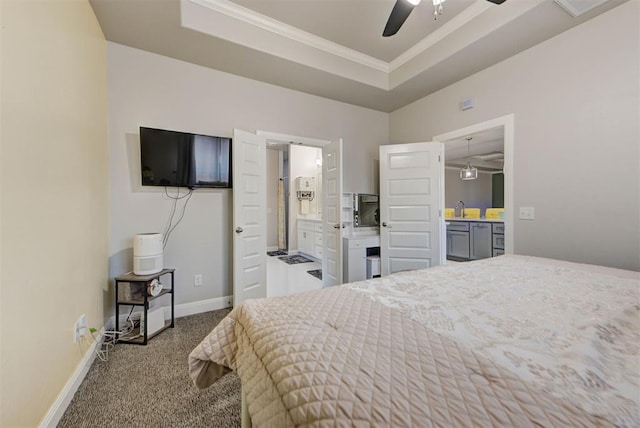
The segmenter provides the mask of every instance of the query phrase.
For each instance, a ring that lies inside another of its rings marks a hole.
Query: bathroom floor
[[[322,281],[308,273],[307,271],[312,270],[321,269],[321,264],[316,262],[307,263],[289,264],[279,260],[278,257],[267,256],[267,297],[275,297],[315,290],[322,288]]]

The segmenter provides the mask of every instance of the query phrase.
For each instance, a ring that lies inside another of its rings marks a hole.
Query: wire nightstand
[[[132,333],[132,337],[120,337],[117,342],[142,345],[146,345],[149,339],[157,335],[168,328],[174,328],[174,275],[175,269],[170,268],[151,275],[136,275],[131,272],[115,277],[115,329],[119,332],[119,326],[120,306],[143,306],[144,326],[144,331],[140,331],[140,327],[135,328]],[[164,326],[150,335],[148,335],[148,317],[149,303],[154,300],[160,298],[167,294],[171,294],[171,320],[164,320]],[[147,290],[149,284],[155,279],[159,279],[165,275],[170,275],[171,279],[170,288],[163,288],[157,296],[150,296]],[[120,292],[120,283],[129,283],[129,294]]]

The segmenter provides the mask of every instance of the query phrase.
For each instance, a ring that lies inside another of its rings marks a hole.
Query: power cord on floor
[[[133,310],[133,306],[127,316],[126,324],[121,330],[107,330],[100,333],[94,328],[89,329],[93,341],[97,344],[96,351],[96,355],[100,360],[104,362],[108,361],[108,356],[110,352],[121,337],[125,337],[133,332],[136,326],[135,322],[131,317]],[[88,340],[85,335],[83,339]]]

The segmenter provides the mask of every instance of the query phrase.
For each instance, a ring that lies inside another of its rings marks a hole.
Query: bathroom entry
[[[322,148],[287,143],[267,143],[267,250],[280,250],[286,252],[292,252],[300,249],[297,239],[297,219],[303,219],[321,220],[322,215],[322,188]]]

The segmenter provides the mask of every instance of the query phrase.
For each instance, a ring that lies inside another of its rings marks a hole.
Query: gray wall
[[[640,1],[630,1],[590,21],[390,114],[390,140],[394,143],[428,141],[434,136],[512,113],[515,117],[514,166],[514,207],[535,207],[535,221],[514,220],[514,248],[516,253],[640,270],[640,169],[639,90],[640,40],[638,36]],[[461,111],[458,104],[466,97],[475,97],[475,109]]]
[[[460,179],[459,168],[445,168],[445,208],[454,208],[458,200],[462,200],[467,208],[481,208],[481,215],[484,215],[484,210],[491,207],[492,203],[492,188],[491,173],[479,172],[477,179],[464,181]]]
[[[231,136],[234,128],[250,131],[262,130],[285,134],[329,140],[342,138],[344,142],[345,186],[374,188],[374,173],[369,167],[377,157],[377,148],[388,141],[388,114],[289,90],[108,42],[110,212],[111,229],[110,250],[110,272],[112,277],[131,269],[131,249],[133,236],[137,233],[163,230],[171,208],[171,200],[167,199],[162,188],[140,187],[138,127],[145,126],[196,132],[210,135]],[[173,234],[165,250],[165,266],[176,268],[176,304],[204,301],[232,295],[231,212],[232,190],[196,190],[189,203],[183,221]],[[204,285],[200,287],[193,287],[193,274],[203,274]]]

